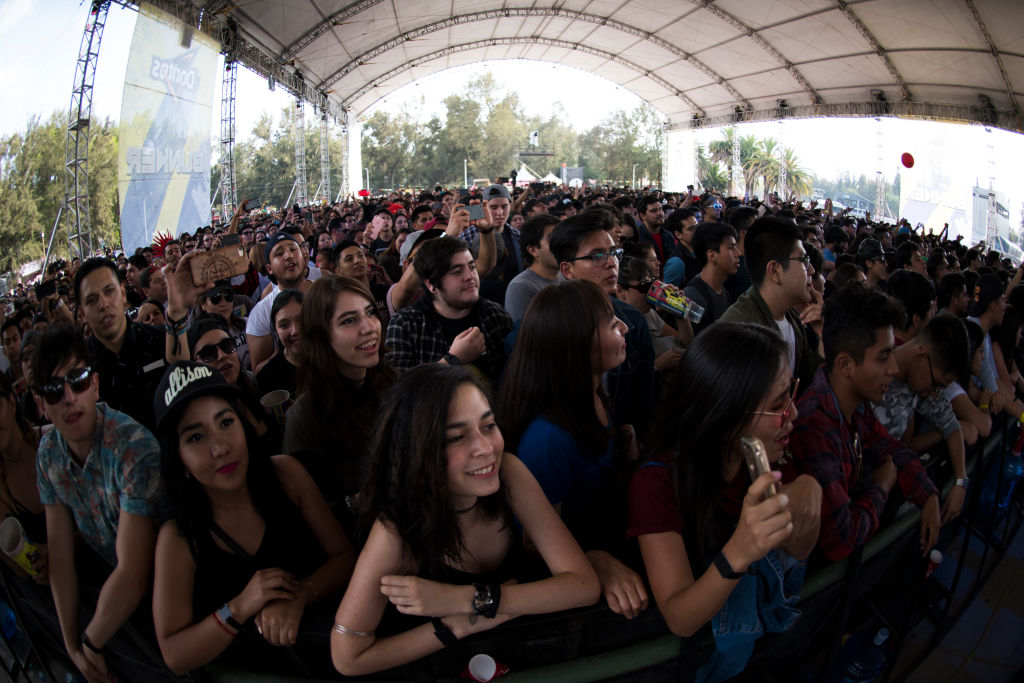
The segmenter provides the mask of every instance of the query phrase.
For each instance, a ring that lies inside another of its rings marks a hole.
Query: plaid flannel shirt
[[[389,323],[386,336],[387,359],[399,372],[405,372],[419,365],[439,361],[451,348],[452,340],[445,337],[431,298],[424,295],[412,304],[398,311]],[[501,306],[481,297],[475,306],[479,315],[480,327],[485,339],[485,353],[471,364],[477,368],[495,384],[505,364],[504,338],[512,330],[513,322],[510,316]]]
[[[844,420],[824,366],[817,371],[812,384],[798,402],[799,416],[796,421],[790,444],[798,473],[812,474],[823,490],[820,534],[817,546],[829,560],[839,560],[867,541],[877,530],[880,516],[887,501],[887,493],[871,479],[872,472],[885,456],[891,456],[898,471],[897,484],[907,499],[921,507],[937,490],[925,472],[917,456],[899,441],[890,436],[867,404],[858,405],[850,424]],[[858,482],[857,463],[852,444],[854,434],[859,435],[863,455]]]

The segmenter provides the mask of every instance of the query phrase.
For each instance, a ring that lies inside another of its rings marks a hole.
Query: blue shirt
[[[158,442],[146,428],[128,416],[101,403],[96,403],[97,421],[93,445],[83,464],[79,465],[62,435],[55,429],[44,435],[37,452],[37,480],[41,503],[45,505],[62,504],[69,508],[83,537],[92,548],[112,566],[117,566],[116,539],[120,512],[153,517],[160,510],[163,494],[160,472],[160,450]]]
[[[611,489],[614,483],[612,441],[609,437],[608,446],[603,453],[593,454],[584,449],[569,432],[543,416],[538,416],[528,425],[519,442],[517,455],[528,468],[541,486],[549,502],[553,505],[561,504],[561,515],[568,528],[587,551],[608,541],[601,538],[609,533],[611,523],[607,509],[613,502]]]

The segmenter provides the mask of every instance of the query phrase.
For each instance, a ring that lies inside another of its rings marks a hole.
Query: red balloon
[[[914,157],[908,152],[906,152],[901,155],[901,161],[903,165],[907,168],[912,168],[914,165]]]

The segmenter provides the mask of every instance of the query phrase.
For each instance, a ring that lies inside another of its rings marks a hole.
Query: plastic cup
[[[39,572],[33,567],[33,563],[40,558],[41,554],[36,545],[29,541],[19,520],[14,517],[7,517],[0,526],[0,549],[10,558],[30,575],[35,577]]]
[[[493,658],[486,654],[477,654],[471,658],[463,674],[463,676],[479,682],[484,683],[502,675],[509,671],[508,667],[499,663]]]
[[[647,292],[647,302],[652,306],[688,320],[694,323],[699,323],[704,314],[704,308],[684,295],[675,287],[656,279]]]
[[[290,394],[287,390],[282,389],[269,392],[259,400],[264,409],[277,420],[280,425],[285,425],[285,414],[287,403],[290,399]]]
[[[943,555],[940,551],[933,549],[929,554],[929,559],[925,575],[926,578],[931,576],[936,568],[943,560]]]

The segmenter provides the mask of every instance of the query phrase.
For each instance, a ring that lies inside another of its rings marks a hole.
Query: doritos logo
[[[154,56],[151,63],[150,77],[165,84],[167,92],[177,100],[184,94],[193,94],[200,85],[200,76],[197,69],[192,68],[192,63],[196,55],[196,49],[190,51],[172,60],[164,60]]]

